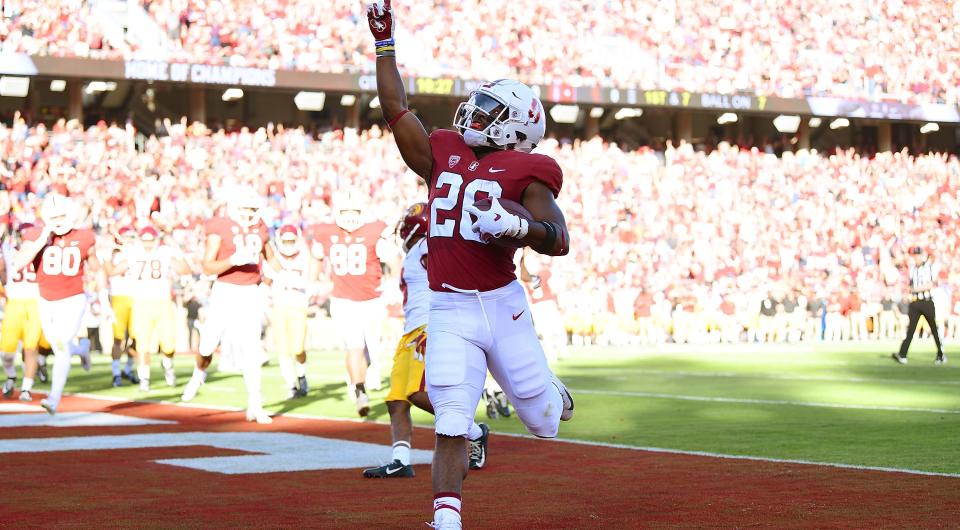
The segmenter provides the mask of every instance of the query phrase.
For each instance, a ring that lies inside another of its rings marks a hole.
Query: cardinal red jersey
[[[333,280],[333,297],[359,301],[370,300],[379,297],[378,288],[381,282],[382,274],[380,258],[377,254],[377,245],[387,227],[386,222],[376,221],[365,224],[351,232],[331,223],[318,224],[313,230],[313,242],[319,246],[322,256],[329,264]]]
[[[269,238],[268,228],[262,221],[252,227],[243,227],[227,217],[217,217],[206,222],[205,229],[207,235],[218,235],[221,239],[221,244],[215,260],[227,260],[240,248],[246,247],[260,256]],[[261,264],[258,260],[258,263],[232,267],[218,275],[217,281],[239,285],[247,285],[258,284],[261,280]]]
[[[496,151],[478,159],[459,134],[448,130],[437,130],[430,135],[433,161],[429,195],[430,217],[430,266],[428,271],[430,288],[435,291],[452,291],[447,286],[457,289],[487,291],[502,287],[515,280],[514,249],[498,245],[483,243],[471,229],[472,219],[462,206],[493,196],[521,203],[526,188],[533,182],[542,182],[557,196],[562,186],[562,172],[556,162],[548,156],[510,150]]]
[[[75,229],[62,236],[52,234],[48,243],[35,257],[33,264],[36,271],[40,295],[43,299],[51,301],[58,300],[84,293],[84,275],[86,262],[95,244],[95,235],[92,229]],[[23,240],[34,241],[41,235],[42,226],[33,226],[23,233]]]

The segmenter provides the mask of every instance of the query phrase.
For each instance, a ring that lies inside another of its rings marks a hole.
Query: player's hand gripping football
[[[239,248],[229,257],[231,266],[243,266],[252,264],[256,264],[259,260],[259,256],[255,253],[243,248]]]
[[[394,36],[394,23],[391,5],[391,0],[377,0],[375,1],[366,3],[366,10],[369,27],[374,37],[377,42],[392,40]]]
[[[471,227],[473,232],[479,234],[482,241],[488,242],[492,239],[504,237],[523,239],[528,233],[528,224],[526,220],[504,209],[497,198],[491,196],[491,204],[488,210],[480,210],[475,205],[469,204],[464,206],[465,211],[477,217]]]

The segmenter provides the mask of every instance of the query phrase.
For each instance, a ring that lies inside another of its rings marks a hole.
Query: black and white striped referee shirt
[[[911,288],[914,293],[929,291],[935,288],[937,276],[939,272],[939,266],[928,259],[918,266],[911,267],[910,272],[910,280]]]

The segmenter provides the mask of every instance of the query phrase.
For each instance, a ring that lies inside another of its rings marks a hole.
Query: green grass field
[[[646,447],[951,473],[960,473],[960,365],[934,366],[932,345],[917,344],[906,367],[894,364],[888,357],[894,343],[862,345],[746,345],[645,348],[578,348],[571,358],[555,367],[575,397],[578,416],[560,428],[564,438]],[[308,361],[311,392],[307,398],[287,401],[275,360],[264,370],[264,394],[270,411],[355,419],[352,401],[347,399],[342,356],[335,352],[315,352]],[[176,363],[180,386],[173,390],[164,385],[157,360],[154,364],[154,389],[146,396],[132,386],[110,389],[109,356],[98,355],[92,371],[84,374],[75,364],[66,391],[114,397],[176,402],[192,369],[192,356],[178,356]],[[243,408],[245,395],[240,374],[217,374],[214,370],[194,403]],[[523,426],[515,418],[487,420],[481,406],[477,418],[490,424],[494,432],[525,433]],[[382,400],[386,390],[371,393],[373,421],[389,421]],[[431,416],[415,412],[414,422],[430,426]]]

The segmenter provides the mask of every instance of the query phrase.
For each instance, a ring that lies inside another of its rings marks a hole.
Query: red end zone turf
[[[91,411],[174,422],[156,425],[97,427],[0,427],[0,457],[8,480],[0,502],[0,518],[18,526],[180,528],[300,527],[323,528],[420,528],[431,517],[430,466],[418,465],[415,479],[364,480],[357,468],[228,474],[162,464],[158,460],[242,456],[252,452],[204,444],[206,433],[290,433],[327,439],[383,444],[382,459],[389,457],[388,427],[369,423],[278,417],[272,426],[256,426],[242,421],[242,413],[170,405],[114,402],[68,396],[60,411]],[[763,526],[781,528],[947,527],[955,525],[960,479],[806,465],[721,459],[552,442],[493,435],[487,469],[471,473],[465,484],[465,528],[614,528]],[[168,439],[199,440],[196,445],[26,453],[27,439],[69,437],[109,436],[100,440],[112,443],[127,435],[176,433]],[[431,448],[432,436],[427,429],[416,429],[414,448]],[[0,426],[15,413],[0,414]]]

